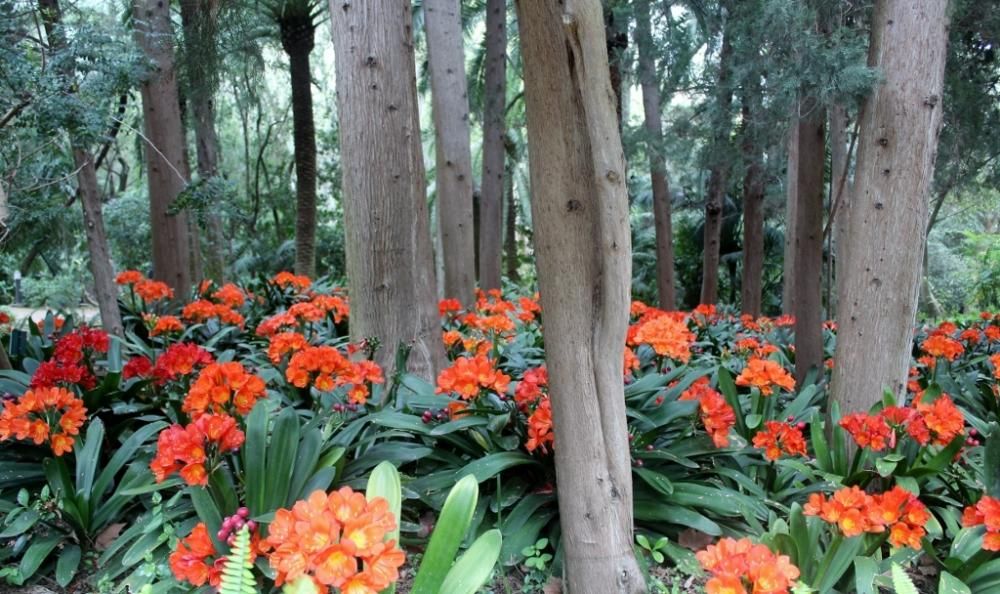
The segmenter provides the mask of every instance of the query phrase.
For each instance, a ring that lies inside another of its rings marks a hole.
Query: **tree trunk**
[[[662,153],[663,139],[661,116],[661,103],[655,58],[653,53],[655,49],[651,32],[649,4],[643,0],[635,4],[636,16],[635,38],[638,49],[639,77],[642,91],[645,129],[649,139],[646,149],[649,159],[653,206],[656,249],[656,270],[659,308],[667,310],[676,310],[674,263],[672,240],[671,201],[667,173]]]
[[[473,304],[475,289],[475,240],[473,230],[473,183],[470,140],[468,100],[460,0],[424,0],[425,20],[429,58],[433,116],[435,127],[436,167],[436,181],[439,221],[444,269],[444,292],[446,297],[456,298],[466,305]]]
[[[501,287],[501,270],[503,222],[502,218],[504,190],[506,79],[506,48],[507,44],[506,21],[506,0],[486,0],[486,60],[484,112],[483,117],[482,179],[479,208],[479,279],[481,288],[487,290]]]
[[[518,209],[514,192],[513,170],[508,168],[506,176],[506,217],[504,221],[505,227],[505,251],[507,278],[514,282],[518,282],[520,278],[518,270],[519,266],[519,258],[517,246],[517,215]]]
[[[829,219],[827,225],[831,227],[827,241],[828,248],[827,277],[827,305],[829,318],[834,318],[836,313],[836,292],[835,281],[838,261],[845,246],[840,240],[840,236],[845,226],[844,205],[848,199],[849,185],[847,175],[849,167],[848,140],[848,118],[846,110],[842,104],[834,104],[830,110],[830,176],[831,180],[830,191]]]
[[[782,284],[782,314],[794,315],[795,281],[796,227],[798,195],[799,145],[799,107],[797,101],[792,109],[791,120],[788,132],[786,180],[786,195],[784,249]]]
[[[743,125],[742,151],[745,169],[743,184],[743,266],[741,288],[742,313],[758,317],[762,314],[762,276],[764,253],[764,214],[763,207],[765,192],[763,153],[755,133],[757,124],[753,121],[760,103],[759,85],[755,85],[750,92],[755,92],[754,96],[744,97],[742,109]]]
[[[121,337],[125,336],[117,298],[117,288],[103,221],[101,196],[98,186],[93,156],[82,146],[79,138],[70,131],[69,135],[77,174],[79,198],[81,203],[91,269],[103,328],[110,334]],[[58,0],[39,0],[39,6],[50,48],[56,50],[66,49],[68,41],[59,29],[62,15]],[[66,88],[75,88],[75,73],[68,70],[60,73],[67,77]],[[6,196],[4,195],[3,206],[6,207]]]
[[[196,146],[197,167],[199,178],[203,181],[216,177],[219,172],[220,144],[215,125],[215,110],[214,97],[217,86],[217,72],[219,60],[216,44],[218,5],[217,0],[181,0],[180,4],[185,46],[184,56],[188,78],[188,94],[192,108]],[[208,253],[205,258],[206,276],[218,282],[223,282],[226,260],[226,250],[221,205],[216,204],[207,215]]]
[[[730,129],[730,111],[732,99],[732,91],[730,87],[732,48],[728,26],[724,32],[719,61],[719,69],[717,85],[717,112],[713,127],[715,131],[705,205],[705,221],[703,229],[703,271],[700,302],[704,304],[715,304],[718,300],[718,288],[721,238],[725,195],[727,190],[730,165],[724,146],[729,143]]]
[[[432,380],[445,359],[437,310],[436,290],[417,103],[410,3],[391,0],[371,0],[353,3],[331,2],[343,180],[347,272],[351,302],[351,331],[353,340],[376,339],[382,344],[375,359],[391,375],[397,347],[402,344],[412,346],[407,368],[426,380]]]
[[[633,593],[646,591],[632,548],[632,490],[621,364],[628,318],[631,254],[624,158],[614,108],[600,2],[593,0],[568,0],[563,4],[533,0],[518,0],[517,7],[523,57],[535,248],[542,305],[545,317],[546,363],[549,373],[555,435],[555,459],[568,591],[577,594]]]
[[[621,0],[605,0],[602,4],[608,57],[609,61],[609,75],[614,97],[614,104],[619,130],[622,126],[624,113],[624,75],[623,62],[628,46],[628,22],[615,12],[621,4]]]
[[[292,95],[293,131],[296,182],[295,273],[315,277],[316,269],[315,255],[316,243],[316,144],[311,85],[310,54],[314,46],[315,26],[312,15],[295,13],[280,21],[282,44],[289,60]]]
[[[185,186],[183,129],[180,114],[176,73],[174,66],[173,35],[168,3],[157,0],[135,0],[134,13],[134,30],[137,44],[154,67],[140,85],[143,107],[145,137],[148,144],[142,150],[146,162],[149,193],[152,243],[153,277],[165,282],[174,289],[177,299],[183,299],[190,290],[192,282],[191,251],[186,212],[169,213],[172,203]]]
[[[838,339],[831,394],[845,412],[866,411],[888,388],[902,402],[910,360],[927,220],[927,201],[932,181],[942,114],[941,100],[948,33],[948,0],[879,0],[874,9],[869,65],[878,68],[884,78],[864,103],[861,114],[857,162],[847,241],[859,249],[851,249],[840,277],[840,308]]]
[[[799,120],[798,142],[799,147],[794,268],[795,294],[794,298],[796,379],[801,384],[810,370],[823,366],[823,340],[822,327],[823,317],[822,296],[824,193],[826,154],[825,139],[826,111],[814,97],[807,97],[802,100],[803,117]]]

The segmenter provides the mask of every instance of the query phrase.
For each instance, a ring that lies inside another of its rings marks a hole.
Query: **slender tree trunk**
[[[703,259],[703,271],[700,301],[704,304],[715,304],[718,300],[718,290],[721,236],[725,196],[728,187],[730,164],[725,148],[729,141],[731,124],[730,113],[732,98],[732,91],[730,87],[732,47],[728,25],[723,34],[722,48],[720,52],[717,91],[717,112],[713,127],[715,131],[705,206],[705,213]]]
[[[146,57],[154,66],[140,86],[142,98],[146,145],[142,148],[146,163],[149,194],[152,243],[153,277],[172,286],[178,299],[184,298],[190,290],[192,283],[191,251],[186,212],[169,213],[171,205],[186,185],[185,176],[183,130],[179,106],[176,73],[174,66],[173,34],[168,3],[157,0],[135,0],[134,13],[134,30],[137,43]]]
[[[315,276],[316,222],[317,213],[316,198],[316,144],[312,97],[312,83],[310,67],[310,54],[314,46],[315,26],[311,14],[296,14],[279,22],[283,47],[289,59],[292,95],[293,129],[296,179],[296,219],[295,244],[296,248],[295,267],[296,274]]]
[[[795,311],[795,266],[796,244],[796,230],[798,194],[799,148],[799,107],[797,101],[792,109],[791,120],[788,131],[787,152],[784,251],[782,283],[782,312],[789,315],[793,315]]]
[[[474,299],[476,275],[475,270],[476,245],[473,230],[473,184],[469,121],[469,108],[465,70],[460,0],[424,0],[425,20],[429,57],[433,115],[435,126],[436,176],[439,222],[444,270],[444,296],[460,299],[463,304],[471,305]]]
[[[411,9],[410,3],[391,0],[368,0],[354,3],[330,2],[336,62],[336,79],[342,161],[348,280],[351,299],[351,331],[353,340],[376,339],[381,345],[375,360],[392,374],[397,347],[402,344],[412,346],[408,364],[409,370],[430,381],[445,360],[437,311],[436,291],[417,104]]]
[[[625,89],[624,80],[625,70],[623,66],[624,59],[628,46],[628,22],[616,13],[621,4],[621,0],[606,0],[602,2],[605,33],[609,63],[609,75],[614,97],[614,102],[618,125],[620,130],[623,122]]]
[[[635,38],[639,59],[639,77],[642,91],[645,129],[649,139],[646,149],[649,157],[656,245],[656,264],[658,299],[660,308],[667,310],[676,310],[676,294],[672,238],[671,201],[667,173],[662,153],[663,139],[661,116],[661,103],[651,27],[649,5],[645,0],[641,0],[635,4],[636,18]]]
[[[501,288],[501,270],[503,222],[502,211],[504,188],[506,81],[506,48],[507,44],[506,21],[506,0],[486,0],[486,60],[484,113],[483,118],[482,179],[479,214],[479,279],[481,287],[487,289]]]
[[[796,217],[794,271],[795,291],[795,344],[796,378],[799,383],[803,382],[808,372],[823,365],[823,343],[822,326],[823,318],[822,295],[824,197],[826,111],[814,97],[805,97],[802,102],[803,116],[799,121],[799,152]]]
[[[214,97],[217,86],[217,72],[219,60],[216,44],[218,9],[218,0],[182,0],[180,4],[185,46],[184,55],[188,77],[188,94],[192,108],[196,146],[197,167],[199,178],[204,181],[219,175],[220,144],[215,125],[216,118]],[[226,245],[220,204],[207,213],[208,253],[205,258],[206,276],[218,282],[223,282],[226,260]]]
[[[840,241],[842,232],[846,225],[843,206],[848,199],[846,195],[849,191],[847,173],[849,168],[848,139],[848,118],[846,110],[840,103],[832,105],[830,112],[830,177],[831,177],[829,215],[828,224],[831,228],[828,239],[828,266],[827,297],[828,317],[834,318],[836,311],[836,290],[835,281],[837,270],[837,264],[841,256],[841,252],[846,246]]]
[[[516,1],[523,56],[532,191],[532,209],[540,294],[545,315],[546,363],[549,373],[555,435],[555,459],[568,591],[577,594],[633,593],[646,591],[632,548],[632,487],[621,367],[628,316],[631,259],[624,157],[614,108],[600,2],[596,0],[569,0],[564,4],[531,0]]]
[[[879,69],[884,78],[865,101],[861,113],[855,181],[847,240],[853,247],[840,277],[840,310],[837,348],[831,394],[845,412],[866,411],[889,388],[902,402],[911,355],[913,327],[921,277],[921,264],[927,221],[927,201],[932,182],[937,144],[943,113],[941,102],[948,35],[948,0],[878,0],[873,15],[869,64]]]
[[[742,313],[758,317],[762,314],[762,276],[764,253],[764,214],[763,207],[765,191],[763,156],[758,139],[754,133],[758,129],[754,120],[756,109],[760,104],[759,85],[754,85],[749,92],[756,92],[752,97],[744,96],[742,110],[743,124],[742,150],[745,170],[743,184],[743,266],[741,288]]]
[[[125,335],[117,299],[117,286],[114,281],[114,272],[103,222],[102,203],[92,154],[82,146],[80,139],[70,131],[70,142],[77,171],[78,189],[82,209],[91,269],[103,328],[109,333],[120,337]],[[66,49],[68,40],[60,30],[62,13],[58,0],[39,0],[39,6],[50,47],[55,50]],[[75,73],[68,70],[61,73],[65,76],[67,88],[75,86]],[[6,209],[6,196],[0,187],[4,209]]]
[[[520,281],[519,271],[519,259],[517,241],[517,205],[514,190],[513,170],[508,169],[506,176],[506,216],[504,221],[505,227],[505,251],[507,278],[515,282]]]

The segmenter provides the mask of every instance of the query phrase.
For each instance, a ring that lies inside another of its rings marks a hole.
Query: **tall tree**
[[[315,263],[317,214],[316,198],[317,176],[316,165],[317,153],[313,107],[310,56],[315,44],[315,34],[320,6],[315,0],[275,0],[267,6],[271,17],[279,26],[282,46],[289,59],[292,99],[293,133],[296,182],[295,270],[297,274],[315,276]]]
[[[219,56],[216,39],[218,24],[219,0],[181,0],[180,4],[184,42],[184,64],[187,77],[187,95],[194,121],[195,143],[199,181],[204,183],[218,175],[221,150],[216,127],[215,93],[218,83]],[[226,260],[225,238],[221,211],[216,204],[206,215],[208,226],[208,253],[205,258],[206,275],[219,283],[223,280]]]
[[[124,336],[123,325],[117,299],[117,290],[103,218],[101,196],[96,175],[95,161],[86,140],[79,132],[69,129],[69,137],[74,163],[77,169],[77,197],[81,203],[91,270],[103,328],[110,334]],[[56,52],[69,50],[70,37],[63,31],[62,12],[58,0],[39,0],[39,9],[50,48]],[[77,87],[76,74],[72,68],[70,59],[56,62],[62,66],[60,86],[70,92]],[[6,196],[3,195],[2,208],[6,211]],[[1,228],[4,217],[0,217]]]
[[[178,97],[178,89],[174,62],[173,31],[168,3],[158,0],[134,0],[134,31],[137,43],[153,67],[147,74],[140,87],[142,98],[145,136],[148,144],[143,151],[146,163],[150,208],[150,220],[152,239],[153,276],[171,286],[179,299],[188,293],[192,284],[192,271],[187,216],[185,211],[173,212],[172,207],[177,196],[186,187],[183,133]]]
[[[866,410],[880,399],[885,388],[890,390],[899,398],[903,398],[911,356],[912,332],[918,298],[928,199],[933,176],[938,136],[942,119],[942,93],[948,34],[948,0],[878,0],[874,7],[869,65],[879,68],[884,78],[862,105],[855,177],[846,239],[851,246],[839,276],[839,328],[831,397],[846,411]]]
[[[463,304],[472,305],[476,279],[472,165],[470,144],[469,111],[460,0],[424,0],[425,20],[429,58],[436,154],[436,181],[439,221],[444,269],[444,291],[446,296],[459,299]]]
[[[621,368],[628,314],[631,256],[624,160],[613,98],[600,2],[596,0],[568,0],[564,3],[517,0],[517,6],[524,70],[534,235],[541,298],[545,319],[546,363],[549,373],[555,435],[555,459],[568,591],[578,594],[632,593],[645,591],[644,582],[632,550],[632,487]]]
[[[479,216],[479,282],[483,289],[500,289],[501,283],[505,146],[506,72],[507,21],[506,0],[486,0],[486,30],[485,37],[486,51],[485,94],[483,120],[482,168]]]
[[[727,148],[730,141],[732,91],[730,81],[732,74],[732,59],[733,51],[728,20],[728,2],[722,2],[723,35],[719,57],[716,93],[715,116],[712,124],[714,132],[709,155],[710,169],[705,202],[705,218],[703,244],[702,284],[700,302],[706,304],[714,304],[718,299],[718,292],[721,237],[725,199],[731,166]]]
[[[353,340],[377,340],[381,345],[375,360],[388,371],[392,371],[398,345],[412,346],[408,363],[409,370],[430,381],[444,360],[436,302],[436,283],[432,255],[417,102],[410,3],[391,0],[370,0],[352,3],[337,3],[331,7],[343,179],[347,274],[351,301],[351,331]]]
[[[784,248],[782,283],[782,313],[790,315],[794,315],[795,281],[796,227],[797,213],[798,191],[799,147],[799,102],[795,102],[791,110],[791,123],[788,130],[786,163],[786,190]]]
[[[639,80],[641,85],[644,113],[644,127],[648,138],[647,147],[651,179],[656,249],[656,264],[658,299],[660,309],[676,310],[676,294],[672,238],[671,201],[667,173],[662,153],[663,139],[661,116],[661,102],[655,55],[655,46],[652,35],[649,5],[646,0],[639,0],[635,5],[636,24],[635,29],[635,40],[638,51]]]
[[[743,184],[743,267],[741,283],[741,305],[742,313],[758,317],[762,312],[762,275],[764,255],[764,220],[765,174],[762,145],[755,118],[759,113],[762,101],[760,84],[747,84],[742,101],[742,147],[744,172]]]

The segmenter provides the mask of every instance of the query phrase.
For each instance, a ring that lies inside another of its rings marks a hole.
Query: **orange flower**
[[[890,543],[897,547],[907,546],[919,550],[921,546],[921,540],[926,533],[925,526],[931,517],[925,505],[914,495],[898,486],[885,493],[870,495],[855,486],[838,490],[829,501],[823,494],[812,494],[803,510],[806,515],[819,517],[829,523],[837,525],[844,536],[851,537],[866,533],[880,533],[888,530]]]
[[[171,474],[178,472],[188,485],[205,485],[209,481],[205,463],[216,459],[220,454],[238,449],[243,444],[245,437],[233,418],[227,415],[204,414],[187,426],[175,424],[161,431],[158,437],[157,452],[150,464],[150,468],[157,482],[162,482]]]
[[[370,391],[368,385],[385,383],[381,368],[373,362],[365,360],[354,362],[350,361],[334,347],[326,346],[308,346],[293,354],[286,369],[286,380],[298,388],[305,388],[311,385],[321,391],[331,391],[338,387],[348,386],[347,397],[349,401],[358,404],[365,404]]]
[[[623,372],[623,376],[630,376],[633,371],[640,369],[641,363],[638,357],[632,348],[626,346],[624,351]]]
[[[203,586],[207,583],[217,587],[221,581],[221,567],[212,559],[217,553],[211,540],[207,527],[203,522],[199,522],[187,537],[178,541],[176,548],[169,557],[169,565],[174,576],[178,581],[187,582],[197,587]]]
[[[158,281],[144,279],[135,283],[133,289],[135,293],[147,304],[166,299],[172,299],[174,296],[174,291],[165,283]]]
[[[1000,380],[1000,352],[990,356],[990,361],[993,367],[993,377]]]
[[[962,519],[963,526],[970,527],[985,524],[986,530],[983,541],[983,550],[1000,551],[1000,499],[984,495],[976,505],[967,507],[964,511]]]
[[[773,553],[767,546],[753,543],[749,538],[737,540],[727,537],[697,553],[696,557],[701,565],[711,576],[705,586],[707,594],[787,594],[800,575],[798,568],[793,565],[788,556]]]
[[[271,283],[282,288],[292,287],[295,291],[304,291],[311,286],[311,280],[305,276],[298,276],[286,271],[278,272],[271,280]]]
[[[547,368],[543,365],[535,368],[527,369],[524,373],[522,379],[518,383],[515,389],[515,401],[519,408],[525,410],[529,407],[535,405],[540,398],[544,395],[543,388],[547,386]]]
[[[0,413],[0,442],[12,439],[32,441],[37,446],[47,441],[56,457],[73,450],[74,439],[86,419],[86,409],[81,400],[68,390],[60,387],[42,387],[28,390],[16,400],[8,400],[3,403],[3,409]]]
[[[211,364],[214,360],[206,350],[196,344],[188,343],[178,343],[170,346],[161,354],[157,360],[152,373],[159,385],[193,373],[196,367]]]
[[[348,302],[346,299],[336,295],[315,295],[310,302],[315,307],[327,314],[332,314],[334,323],[340,324],[349,314],[350,310]]]
[[[145,321],[152,326],[149,335],[151,337],[183,331],[184,327],[180,319],[174,316],[167,315],[161,316],[153,316],[148,314],[143,316]]]
[[[232,308],[238,308],[243,306],[246,302],[246,296],[243,290],[234,284],[228,282],[212,294],[212,298],[217,302]]]
[[[440,317],[446,317],[452,314],[456,314],[462,310],[461,302],[458,299],[451,298],[440,300],[438,307]]]
[[[125,270],[118,274],[115,279],[115,283],[119,285],[132,285],[141,282],[145,277],[141,272],[134,270]]]
[[[541,313],[541,308],[536,298],[521,297],[518,299],[518,303],[520,310],[517,315],[518,319],[525,323],[533,321],[536,319],[537,315]]]
[[[947,445],[959,435],[964,434],[964,428],[965,420],[962,412],[947,394],[941,394],[933,403],[927,404],[919,400],[915,403],[915,407],[927,429],[931,431],[934,437],[934,442],[938,445]]]
[[[278,509],[269,528],[269,536],[262,543],[262,548],[269,551],[268,560],[276,575],[277,586],[307,575],[322,586],[338,588],[340,592],[356,594],[375,594],[398,580],[398,569],[406,560],[395,540],[385,541],[387,534],[396,528],[396,520],[384,499],[377,497],[368,502],[363,494],[354,492],[348,486],[327,494],[316,490],[305,500],[296,502],[292,509]]]
[[[778,459],[784,453],[789,456],[807,456],[806,442],[801,431],[797,426],[776,421],[766,421],[765,429],[757,433],[753,438],[754,447],[764,449],[766,458],[773,461]]]
[[[453,362],[451,366],[440,372],[437,379],[437,393],[455,392],[463,399],[468,400],[476,398],[484,390],[491,390],[499,395],[503,396],[509,387],[510,377],[497,370],[491,360],[486,355],[478,355],[474,357],[461,357]]]
[[[872,449],[874,451],[882,451],[891,444],[895,444],[894,435],[892,429],[881,415],[869,415],[862,413],[853,413],[842,418],[839,425],[850,434],[859,447]]]
[[[324,310],[310,302],[301,302],[293,304],[288,310],[288,313],[297,319],[302,322],[317,322],[323,319],[326,313]]]
[[[282,312],[265,319],[258,325],[255,332],[258,336],[265,337],[269,337],[278,332],[286,326],[293,327],[297,326],[299,322],[297,318],[288,312]]]
[[[934,357],[942,357],[952,361],[954,360],[964,352],[964,347],[959,341],[955,340],[944,334],[933,334],[926,339],[921,345],[921,350]]]
[[[301,334],[297,332],[282,332],[271,336],[268,351],[268,358],[275,364],[279,364],[285,356],[290,353],[295,353],[310,346],[308,340]]]
[[[730,444],[728,437],[730,430],[735,423],[735,412],[720,393],[711,388],[708,377],[701,377],[679,396],[680,401],[697,400],[699,404],[701,421],[716,447],[726,447]]]
[[[686,364],[691,356],[691,345],[695,338],[694,334],[690,332],[685,322],[670,315],[661,313],[641,323],[634,335],[635,344],[649,344],[657,355],[669,357]]]
[[[460,332],[456,330],[451,330],[443,332],[442,339],[446,347],[449,349],[462,342],[463,338]]]
[[[183,403],[182,410],[196,418],[207,412],[219,413],[232,410],[241,415],[248,415],[257,400],[265,395],[265,384],[262,378],[248,372],[242,364],[237,362],[211,363],[203,369],[189,391]]]
[[[528,438],[525,444],[525,448],[529,453],[539,448],[543,454],[548,452],[547,446],[554,447],[554,437],[550,402],[547,396],[541,399],[537,407],[528,419]]]
[[[787,391],[794,390],[795,382],[791,375],[775,361],[758,358],[751,358],[743,370],[736,379],[735,383],[739,386],[759,388],[761,394],[767,396],[772,394],[774,387],[780,387]]]

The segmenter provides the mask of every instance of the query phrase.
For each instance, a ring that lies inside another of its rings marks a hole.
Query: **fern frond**
[[[237,534],[229,556],[227,556],[224,565],[221,582],[219,589],[220,594],[257,594],[257,584],[252,572],[251,553],[251,539],[249,530],[244,526]]]
[[[913,582],[898,563],[893,563],[891,570],[891,577],[895,594],[919,594],[918,590]]]

